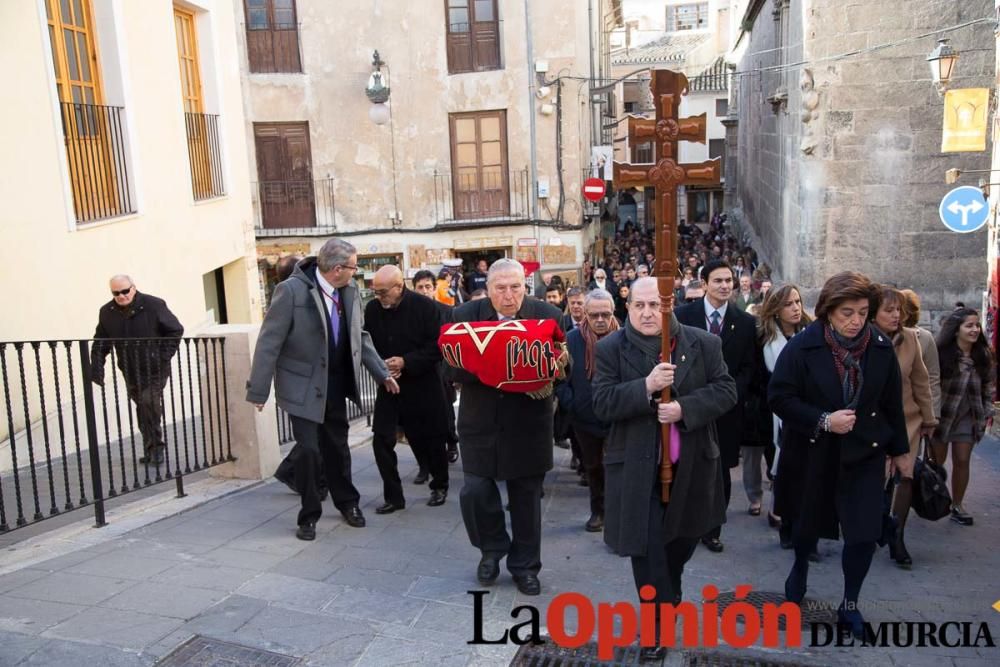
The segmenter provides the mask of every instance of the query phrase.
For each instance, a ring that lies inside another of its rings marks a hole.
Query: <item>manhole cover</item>
[[[196,635],[156,663],[157,667],[217,667],[221,665],[228,667],[293,667],[301,662],[300,658],[276,653],[251,647],[230,643]]]
[[[815,623],[837,624],[837,618],[836,609],[823,602],[807,598],[800,604],[802,627],[808,627]],[[765,604],[781,605],[786,602],[784,594],[767,591],[751,591],[742,601],[748,603],[761,613]],[[717,597],[718,611],[720,618],[728,606],[736,602],[734,592],[723,592]],[[779,616],[779,630],[785,630],[784,616]]]
[[[545,644],[527,644],[520,647],[510,663],[511,667],[583,667],[587,666],[616,667],[627,667],[643,665],[648,666],[652,664],[639,661],[640,649],[636,645],[616,649],[611,661],[602,661],[597,658],[597,644],[590,643],[576,649],[564,648],[555,644],[548,636],[544,636]]]
[[[812,667],[804,663],[776,661],[762,657],[754,658],[723,653],[703,652],[688,655],[685,663],[686,667]]]

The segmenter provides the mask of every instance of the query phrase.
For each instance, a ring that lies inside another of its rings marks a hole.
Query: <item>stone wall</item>
[[[951,187],[943,182],[947,168],[982,169],[989,165],[989,153],[940,154],[943,103],[932,85],[926,56],[935,46],[935,38],[916,39],[905,44],[837,60],[822,59],[915,36],[992,14],[990,0],[890,0],[845,6],[843,0],[813,0],[804,4],[768,0],[755,20],[746,54],[738,66],[738,125],[739,167],[737,197],[740,217],[760,241],[760,253],[781,278],[801,284],[810,304],[826,278],[842,269],[857,269],[877,280],[915,289],[923,298],[928,318],[959,300],[978,307],[985,284],[986,230],[964,236],[946,230],[938,219],[937,204]],[[994,63],[992,23],[984,23],[947,33],[961,57],[952,87],[993,87]],[[807,64],[779,73],[758,71],[763,67],[803,61]],[[773,98],[783,85],[788,97],[784,103]],[[975,185],[976,178],[968,175],[960,183]]]

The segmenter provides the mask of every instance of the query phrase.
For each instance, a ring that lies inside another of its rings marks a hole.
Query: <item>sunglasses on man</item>
[[[133,288],[134,286],[130,285],[129,287],[121,290],[111,290],[111,292],[114,297],[127,295]]]

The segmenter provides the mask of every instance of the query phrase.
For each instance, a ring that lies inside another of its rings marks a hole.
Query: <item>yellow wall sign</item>
[[[989,88],[947,90],[945,94],[944,103],[944,116],[942,140],[942,152],[981,152],[986,150],[986,135],[988,124]]]

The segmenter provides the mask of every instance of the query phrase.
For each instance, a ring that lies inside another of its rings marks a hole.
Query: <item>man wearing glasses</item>
[[[376,508],[376,514],[388,514],[405,508],[405,502],[395,451],[397,428],[401,426],[414,453],[429,468],[431,493],[428,506],[443,506],[448,493],[448,464],[445,444],[448,428],[446,398],[437,367],[442,358],[437,344],[441,319],[436,303],[405,288],[403,273],[397,266],[388,265],[380,268],[373,277],[374,299],[367,304],[365,311],[365,329],[370,335],[375,348],[400,387],[400,394],[393,394],[383,388],[378,391],[373,418],[373,447],[377,466],[383,482],[384,504]]]
[[[277,285],[260,331],[247,386],[247,400],[261,410],[268,398],[273,377],[277,404],[290,415],[294,438],[301,451],[295,466],[296,487],[300,490],[302,506],[298,516],[298,539],[315,540],[315,526],[322,513],[322,501],[317,482],[321,465],[334,504],[351,527],[364,527],[365,519],[359,506],[360,494],[352,483],[346,398],[360,405],[359,383],[362,365],[388,392],[397,393],[399,388],[362,327],[361,299],[353,280],[358,265],[355,246],[335,237],[324,244],[316,256],[300,260],[289,279]]]
[[[128,397],[136,404],[137,419],[145,453],[140,462],[158,465],[163,462],[166,446],[161,429],[162,407],[162,394],[170,374],[170,361],[178,349],[183,327],[161,298],[138,292],[129,275],[119,274],[110,279],[111,300],[101,307],[91,354],[91,380],[103,388],[105,360],[112,346],[96,339],[116,339],[113,343],[118,367],[122,372]],[[125,339],[167,339],[130,344]]]

